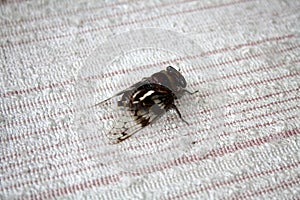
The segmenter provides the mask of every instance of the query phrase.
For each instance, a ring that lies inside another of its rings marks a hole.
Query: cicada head
[[[183,89],[184,88],[187,86],[187,83],[185,79],[181,73],[177,70],[171,66],[169,66],[166,68],[167,72],[172,80],[173,84],[175,84],[177,88],[178,87],[179,87]]]
[[[156,73],[151,76],[149,80],[154,83],[162,85],[166,87],[172,91],[176,98],[180,98],[184,93],[185,90],[184,89],[187,85],[187,83],[185,79],[181,73],[177,70],[171,66],[168,66],[166,69]]]

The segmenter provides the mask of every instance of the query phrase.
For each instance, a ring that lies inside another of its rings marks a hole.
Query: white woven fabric
[[[0,189],[1,199],[49,199],[58,198],[81,199],[214,199],[300,199],[299,118],[299,92],[300,80],[299,1],[227,0],[193,1],[172,0],[149,1],[139,0],[105,1],[25,1],[1,1],[0,11],[1,105],[0,125],[1,129],[1,176]],[[184,97],[177,102],[182,114],[189,124],[182,123],[174,111],[166,114],[163,118],[118,145],[107,145],[105,135],[110,124],[101,118],[114,112],[110,107],[86,108],[124,89],[144,77],[163,69],[169,65],[180,68],[188,83],[187,89],[200,91],[196,95]]]

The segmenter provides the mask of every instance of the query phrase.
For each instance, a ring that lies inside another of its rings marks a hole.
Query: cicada
[[[180,72],[171,66],[167,66],[166,69],[153,74],[152,76],[143,78],[142,80],[134,84],[130,87],[95,105],[98,106],[115,97],[119,96],[119,100],[117,102],[117,107],[120,107],[124,109],[123,117],[116,121],[112,128],[107,135],[112,144],[118,143],[123,141],[145,127],[153,123],[170,110],[175,110],[181,120],[187,124],[189,123],[184,120],[179,110],[175,104],[175,100],[181,98],[186,93],[193,94],[199,91],[191,92],[186,90],[187,82]]]

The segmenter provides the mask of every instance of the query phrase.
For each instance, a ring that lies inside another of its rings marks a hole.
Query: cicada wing
[[[121,142],[128,138],[145,127],[153,123],[163,115],[165,113],[156,114],[151,111],[138,111],[135,115],[131,110],[127,110],[123,112],[123,116],[119,117],[115,122],[112,129],[108,132],[107,136],[111,143],[114,144]]]
[[[95,107],[99,106],[108,101],[118,96],[123,94],[127,91],[129,91],[129,89],[125,89],[127,90],[124,90],[112,96],[111,97],[104,100],[94,105],[94,107]]]
[[[137,83],[136,83],[128,88],[112,96],[111,97],[104,100],[94,105],[94,107],[99,106],[108,101],[118,96],[122,95],[127,92],[132,91],[141,85],[145,84],[145,80],[147,80],[147,78],[144,78],[143,80]]]
[[[144,80],[133,85],[129,88],[125,90],[120,92],[113,96],[95,105],[96,106],[100,106],[105,102],[111,100],[108,104],[110,106],[104,106],[106,113],[110,114],[114,120],[112,129],[107,133],[107,137],[108,137],[111,143],[118,143],[126,139],[149,124],[151,124],[163,115],[169,108],[173,102],[173,97],[168,88],[155,84],[149,84],[146,79],[142,79]],[[141,95],[141,98],[136,96]],[[120,99],[119,96],[123,96]]]

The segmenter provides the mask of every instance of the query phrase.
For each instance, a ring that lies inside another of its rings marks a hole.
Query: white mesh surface
[[[299,1],[280,1],[246,0],[242,1],[222,0],[198,1],[74,1],[18,1],[2,1],[0,7],[1,82],[0,86],[1,174],[0,189],[1,199],[51,199],[56,198],[83,199],[239,199],[243,198],[266,199],[296,199],[300,197],[299,156],[299,85],[300,81],[299,62]],[[176,113],[170,112],[153,125],[146,128],[118,145],[107,145],[105,136],[109,123],[99,119],[105,113],[113,112],[111,108],[87,109],[92,105],[128,87],[143,77],[166,68],[170,64],[180,69],[187,80],[189,91],[200,90],[195,96],[185,96],[177,102],[180,110],[190,125],[181,122]]]

